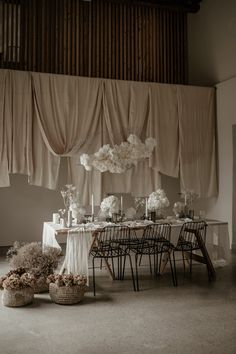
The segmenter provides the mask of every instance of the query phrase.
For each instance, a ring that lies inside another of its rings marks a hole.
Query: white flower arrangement
[[[65,184],[66,189],[62,189],[61,192],[61,194],[63,198],[64,204],[67,210],[68,210],[71,204],[77,202],[78,195],[77,194],[76,187],[70,184],[66,185]]]
[[[101,210],[104,214],[109,214],[109,216],[112,216],[113,213],[118,213],[119,211],[119,199],[115,196],[111,195],[103,199],[100,206]]]
[[[86,212],[84,208],[82,206],[80,201],[79,192],[77,192],[76,187],[70,184],[66,185],[65,184],[66,189],[63,189],[61,192],[66,209],[60,209],[59,212],[62,218],[66,219],[66,212],[69,210],[73,211],[72,212],[72,217],[78,221],[83,218]]]
[[[183,190],[180,194],[181,199],[184,199],[184,204],[190,206],[188,207],[192,206],[193,202],[200,196],[192,190]]]
[[[149,211],[155,211],[159,209],[162,209],[169,206],[170,204],[165,192],[163,189],[159,189],[154,192],[153,192],[149,195],[147,203],[147,207]]]
[[[87,171],[91,171],[93,167],[102,172],[108,171],[112,173],[122,173],[140,161],[150,157],[154,148],[156,145],[156,140],[150,137],[146,139],[144,144],[136,135],[131,134],[128,138],[126,142],[122,142],[120,145],[116,145],[112,148],[109,144],[103,145],[97,152],[92,155],[82,154],[80,158],[80,163],[84,166]]]

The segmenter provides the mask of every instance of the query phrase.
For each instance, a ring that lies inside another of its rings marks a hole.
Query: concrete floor
[[[179,285],[176,289],[172,285],[170,273],[168,272],[158,279],[151,279],[147,267],[143,267],[140,283],[141,291],[137,293],[133,292],[129,274],[123,282],[110,280],[105,271],[97,270],[97,295],[95,299],[89,290],[82,304],[71,306],[57,305],[51,302],[48,294],[35,295],[35,300],[33,304],[23,308],[7,308],[0,304],[0,354],[36,354],[40,353],[57,354],[104,354],[108,353],[117,354],[188,354],[236,354],[236,256],[233,255],[231,264],[222,268],[217,268],[217,280],[213,283],[208,283],[205,267],[201,265],[194,265],[192,279],[182,273],[180,268]],[[8,263],[1,257],[0,262],[0,274],[2,275],[8,271]]]

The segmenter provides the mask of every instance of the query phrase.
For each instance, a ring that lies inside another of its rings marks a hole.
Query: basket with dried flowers
[[[43,250],[40,242],[33,242],[24,245],[17,249],[17,253],[13,255],[10,261],[10,266],[13,268],[22,267],[36,278],[35,293],[45,292],[48,291],[47,276],[52,273],[57,268],[59,259],[59,252],[57,248],[47,247]]]
[[[3,290],[2,301],[4,306],[13,307],[17,307],[26,305],[32,302],[34,297],[34,287],[36,282],[36,278],[31,274],[27,272],[24,268],[20,267],[9,272],[4,276],[0,278],[0,289]]]
[[[86,284],[87,282],[87,277],[83,275],[63,274],[52,274],[46,279],[49,284],[49,293],[52,301],[58,304],[69,305],[78,303],[82,301],[84,297],[84,294],[88,288]]]

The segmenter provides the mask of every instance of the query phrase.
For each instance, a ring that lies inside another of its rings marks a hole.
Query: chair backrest
[[[103,245],[112,244],[112,242],[117,242],[115,243],[122,242],[123,242],[130,239],[130,228],[127,226],[113,225],[115,226],[106,226],[100,231],[99,232],[97,237],[98,243],[101,246],[99,247],[103,247]]]
[[[178,244],[180,244],[184,242],[191,242],[193,246],[194,247],[198,247],[200,246],[197,238],[196,235],[199,235],[204,243],[205,243],[206,239],[206,233],[207,225],[205,221],[193,221],[191,222],[187,222],[183,224],[179,235]]]
[[[171,229],[171,225],[167,223],[153,223],[155,224],[151,224],[145,227],[143,234],[143,240],[149,240],[149,243],[153,241],[153,243],[156,242],[160,241],[160,242],[165,240],[170,241]]]

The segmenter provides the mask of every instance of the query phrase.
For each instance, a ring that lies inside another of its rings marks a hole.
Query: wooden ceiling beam
[[[198,12],[200,9],[200,2],[203,0],[104,0],[104,1],[116,3],[124,3],[139,4],[145,6],[156,7],[172,9],[184,11],[194,13]],[[89,0],[92,1],[94,0]]]

